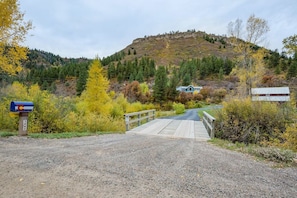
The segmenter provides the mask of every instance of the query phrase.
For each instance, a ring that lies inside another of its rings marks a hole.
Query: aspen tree
[[[232,72],[238,76],[240,80],[241,96],[245,97],[251,95],[251,88],[256,86],[260,82],[262,77],[264,73],[264,67],[263,58],[265,54],[265,50],[258,46],[265,41],[266,34],[269,30],[268,22],[263,19],[255,17],[255,15],[251,15],[246,22],[245,29],[240,19],[238,19],[234,22],[230,22],[228,25],[228,33],[231,39],[230,39],[236,53],[237,54],[236,65]]]
[[[24,21],[24,14],[20,12],[19,4],[18,0],[0,0],[0,43],[0,73],[16,74],[18,72],[22,69],[21,64],[21,60],[26,59],[28,49],[19,45],[24,42],[26,34],[33,27],[30,21],[28,22]]]

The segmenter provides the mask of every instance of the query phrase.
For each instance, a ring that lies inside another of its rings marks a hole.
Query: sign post
[[[28,112],[20,112],[19,115],[19,135],[22,136],[26,136],[28,133]]]
[[[22,136],[26,136],[28,133],[28,118],[29,112],[33,111],[34,106],[33,103],[34,102],[16,101],[12,101],[10,105],[10,111],[13,112],[19,113],[19,135]]]

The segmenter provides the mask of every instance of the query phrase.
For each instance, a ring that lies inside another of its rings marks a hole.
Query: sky
[[[297,34],[297,0],[291,0],[191,0],[41,0],[19,0],[21,12],[25,13],[25,21],[31,20],[34,27],[28,34],[24,45],[32,49],[38,49],[58,55],[62,57],[75,58],[83,57],[87,58],[104,57],[109,56],[123,49],[127,46],[132,43],[134,39],[177,31],[182,32],[189,30],[203,31],[210,34],[223,35],[227,35],[227,27],[230,22],[240,18],[245,23],[252,14],[267,21],[270,29],[267,35],[266,42],[262,44],[268,49],[282,51],[282,40],[287,37]]]

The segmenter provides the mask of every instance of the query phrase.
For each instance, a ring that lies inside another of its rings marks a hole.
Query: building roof
[[[268,87],[266,88],[253,88],[251,89],[252,95],[267,94],[290,94],[289,87]]]
[[[282,102],[289,101],[290,99],[290,94],[289,87],[271,87],[267,88],[253,88],[251,89],[252,95],[252,100],[255,101],[265,101]]]

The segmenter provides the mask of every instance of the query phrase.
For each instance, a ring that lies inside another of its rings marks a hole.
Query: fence
[[[141,125],[141,121],[146,120],[146,122],[148,122],[155,119],[155,109],[151,110],[147,110],[138,112],[131,113],[128,113],[124,115],[125,117],[126,130],[127,132],[130,128],[130,124],[135,123],[137,123],[137,126],[139,126]]]
[[[214,138],[214,126],[215,118],[211,116],[211,115],[204,111],[203,112],[203,118],[202,120],[204,125],[207,130],[210,137],[213,138]]]

